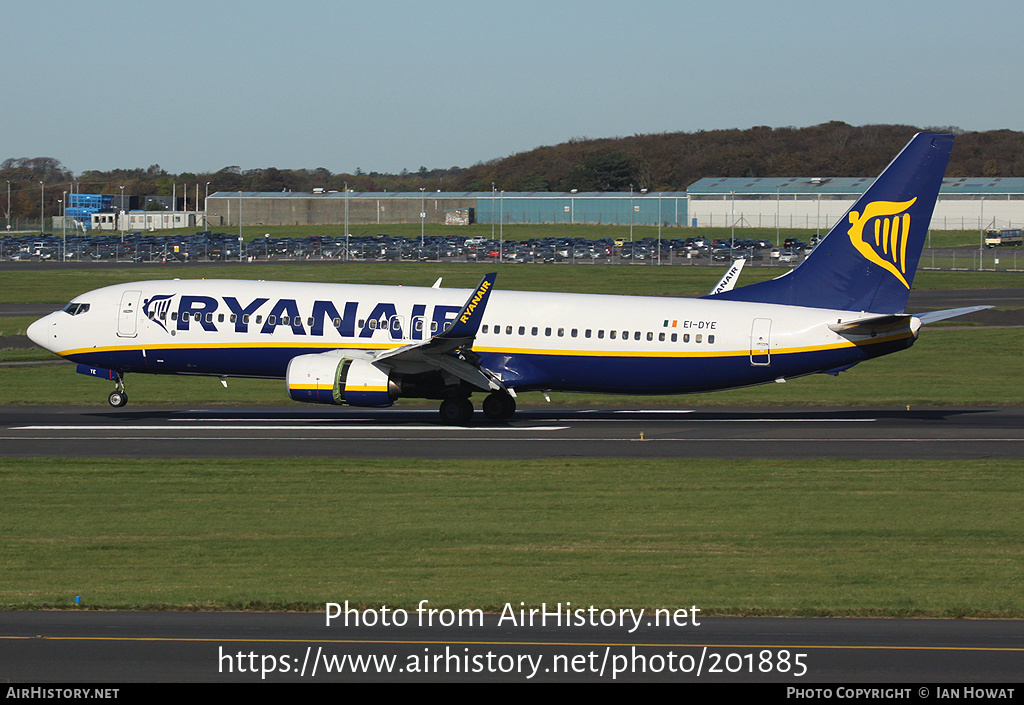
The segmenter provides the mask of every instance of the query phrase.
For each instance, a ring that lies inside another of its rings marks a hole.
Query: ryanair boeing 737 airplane
[[[487,419],[507,419],[514,413],[517,391],[548,390],[637,394],[669,394],[708,391],[774,382],[814,373],[837,373],[868,359],[905,349],[914,343],[922,324],[987,307],[957,309],[914,316],[904,311],[954,136],[924,132],[916,135],[802,264],[776,279],[733,289],[736,271],[729,272],[715,292],[700,299],[496,291],[494,274],[487,274],[473,291],[414,287],[223,280],[146,281],[106,287],[82,295],[29,327],[28,336],[38,345],[79,364],[78,372],[114,381],[111,406],[127,404],[124,382],[127,373],[282,378],[293,401],[374,407],[390,406],[398,397],[438,398],[443,421],[465,425],[473,415],[472,393],[487,393],[482,406]]]

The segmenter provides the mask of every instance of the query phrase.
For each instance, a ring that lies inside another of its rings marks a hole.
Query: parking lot
[[[137,232],[88,236],[76,234],[65,239],[55,234],[25,234],[0,238],[0,261],[140,262],[283,261],[291,260],[476,262],[485,261],[525,264],[615,264],[682,265],[719,264],[742,258],[754,265],[793,265],[813,248],[800,241],[787,242],[785,248],[777,248],[770,241],[753,239],[713,240],[700,236],[659,240],[649,237],[632,241],[609,238],[596,239],[553,237],[503,241],[454,235],[414,237],[392,236],[387,234],[288,238],[263,237],[246,241],[227,233],[203,231],[185,236]]]

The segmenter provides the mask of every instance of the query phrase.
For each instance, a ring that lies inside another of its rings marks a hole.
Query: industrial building
[[[748,227],[827,229],[840,219],[875,178],[702,178],[684,192],[544,193],[505,192],[310,193],[216,192],[207,199],[207,214],[210,227],[260,225],[348,224],[352,226],[397,223],[451,224],[486,223],[564,223],[577,224]],[[966,178],[945,178],[932,219],[932,228],[942,230],[970,230],[1021,227],[1024,223],[1024,178]]]
[[[687,191],[691,224],[697,226],[794,228],[827,230],[845,213],[875,178],[805,178],[705,178],[694,183]],[[931,228],[938,230],[973,230],[1021,227],[1024,222],[1024,178],[996,178],[964,177],[944,179],[933,214]]]
[[[642,193],[623,193],[423,192],[401,193],[334,192],[314,193],[220,192],[209,195],[207,208],[211,223],[226,227],[242,225],[295,225],[337,223],[347,222],[351,225],[402,223],[450,224],[489,223],[562,223],[628,225],[647,225],[682,226],[686,224],[687,193],[681,192]]]

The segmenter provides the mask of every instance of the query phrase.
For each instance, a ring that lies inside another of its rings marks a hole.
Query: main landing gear
[[[125,387],[122,376],[119,373],[115,381],[115,389],[108,397],[108,403],[113,407],[124,407],[128,402],[128,395],[126,394]]]
[[[467,396],[449,396],[442,401],[439,410],[440,415],[443,422],[450,425],[467,425],[470,421],[474,412],[473,404]],[[516,402],[512,396],[504,392],[495,392],[488,395],[483,402],[482,409],[486,418],[490,420],[505,420],[511,418],[516,410]]]

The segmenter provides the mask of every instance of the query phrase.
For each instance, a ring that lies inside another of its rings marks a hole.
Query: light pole
[[[492,181],[492,205],[491,211],[490,218],[492,226],[492,236],[491,238],[493,241],[495,232],[494,223],[494,219],[493,214],[495,202],[495,195],[496,191],[495,186],[495,182]]]
[[[425,237],[424,233],[425,221],[425,187],[420,187],[419,189],[421,192],[421,210],[420,214],[421,222],[421,251],[424,246],[424,241]]]
[[[209,191],[209,186],[211,182],[206,182],[206,186],[204,198],[204,229],[209,229],[208,213],[207,208],[207,203]]]
[[[125,213],[126,213],[124,205],[124,185],[120,186],[121,195],[119,207],[121,224],[121,240],[123,245],[125,233]]]
[[[633,242],[633,185],[631,182],[630,187],[630,242]]]
[[[978,267],[979,271],[983,269],[984,235],[984,204],[985,200],[984,196],[981,196],[980,201],[979,235],[979,265]]]
[[[776,223],[777,239],[776,246],[780,247],[779,242],[780,244],[780,190],[781,184],[776,186],[777,192],[777,206]]]
[[[819,192],[817,195],[817,204],[816,227],[816,236],[817,240],[820,240],[820,213],[821,195]]]
[[[44,182],[40,181],[41,190],[40,211],[40,234],[43,234],[44,230],[44,193],[45,191],[44,186]]]
[[[731,240],[730,245],[731,249],[735,249],[735,190],[731,192]]]
[[[657,262],[659,266],[661,263],[661,239],[662,217],[662,199],[663,193],[659,193],[658,206],[658,241]]]

